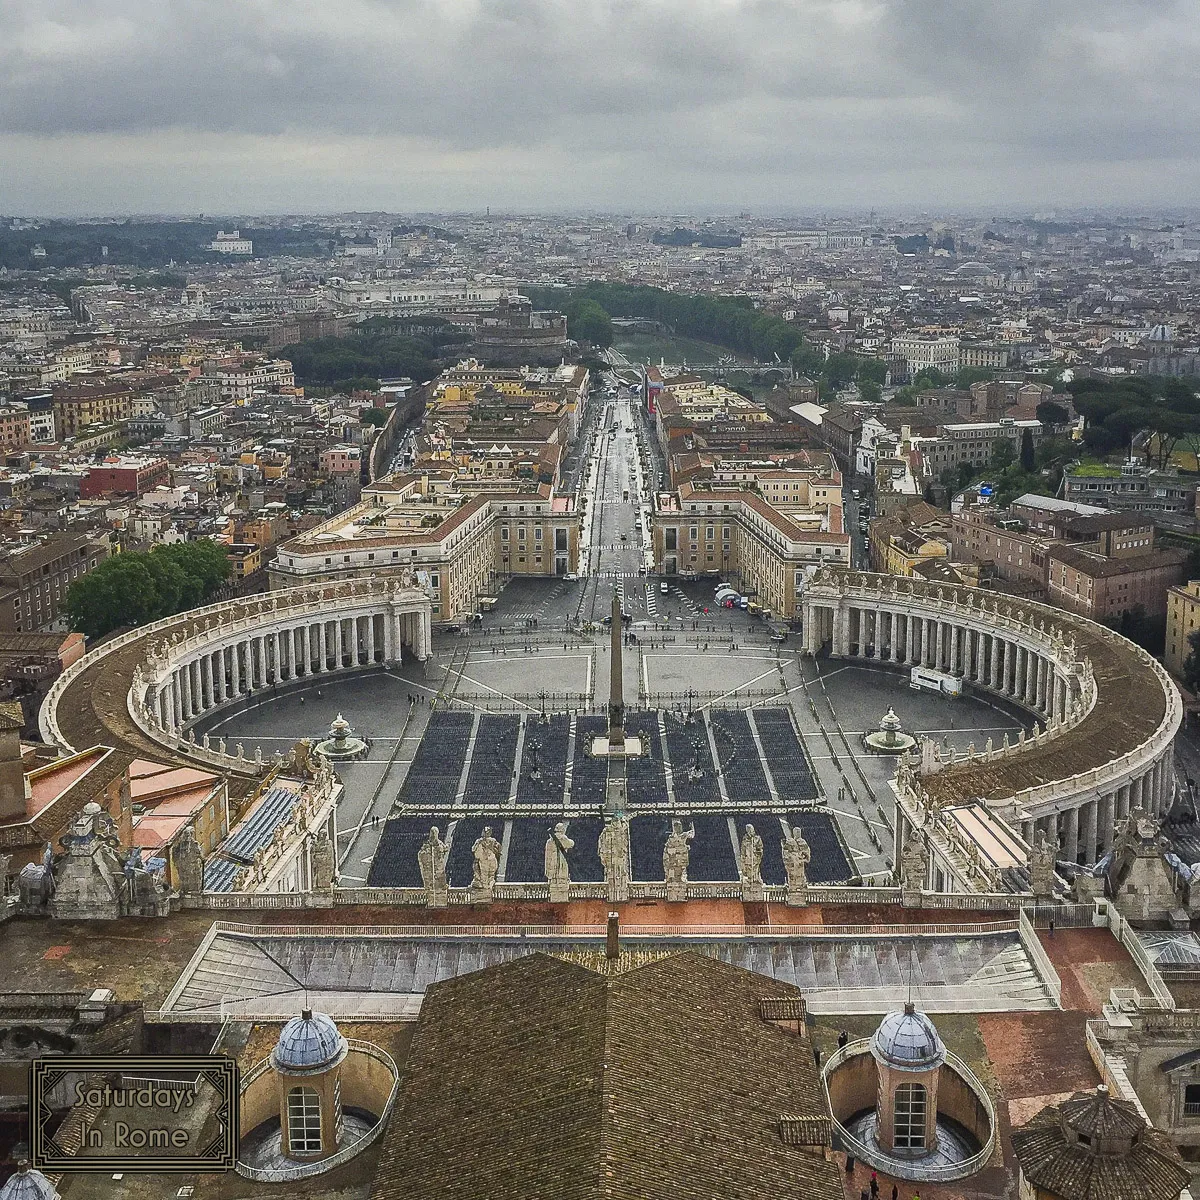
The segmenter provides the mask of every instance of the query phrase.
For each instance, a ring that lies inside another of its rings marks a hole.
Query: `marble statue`
[[[473,865],[473,876],[472,880],[473,898],[478,901],[491,902],[500,860],[501,844],[492,834],[491,826],[485,826],[480,836],[472,845]]]
[[[431,907],[445,907],[448,903],[447,861],[450,848],[441,840],[439,829],[433,825],[427,838],[418,849],[418,862],[422,883],[426,893],[426,904]]]
[[[628,900],[631,871],[631,859],[628,818],[618,816],[607,821],[599,836],[599,855],[602,863],[609,902]]]
[[[925,837],[919,829],[911,829],[901,848],[899,865],[900,871],[901,903],[906,907],[919,907],[921,903],[921,892],[925,885],[928,868],[928,852]]]
[[[798,826],[789,826],[783,842],[783,858],[787,882],[787,902],[792,905],[803,905],[806,901],[806,895],[808,886],[807,869],[812,857],[811,849]]]
[[[689,830],[684,831],[681,819],[672,819],[671,831],[667,837],[663,852],[663,863],[668,901],[677,901],[686,899],[687,872],[690,856],[690,842],[695,836],[694,823]]]
[[[172,851],[181,894],[185,896],[199,896],[203,891],[203,858],[193,827],[190,823],[182,831]]]
[[[747,824],[739,846],[739,865],[741,877],[743,900],[753,902],[762,900],[764,896],[762,876],[761,872],[764,850],[762,837],[756,833],[753,824]]]
[[[549,833],[544,850],[544,869],[549,886],[550,902],[563,903],[569,899],[570,876],[568,854],[575,844],[573,839],[568,836],[566,821],[559,821]]]
[[[1041,899],[1053,898],[1054,887],[1056,851],[1043,834],[1036,843],[1031,846],[1029,867],[1031,890],[1036,898]]]
[[[312,854],[312,885],[314,891],[331,891],[337,882],[336,855],[327,826],[323,826],[315,839]]]

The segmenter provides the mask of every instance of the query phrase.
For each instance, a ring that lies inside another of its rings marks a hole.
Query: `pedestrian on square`
[[[839,1034],[837,1040],[837,1044],[839,1048],[844,1048],[848,1042],[848,1032],[844,1028]]]
[[[891,1200],[899,1200],[898,1188],[897,1184],[893,1183],[891,1195]]]
[[[870,1180],[870,1192],[871,1200],[877,1200],[879,1192],[879,1184],[877,1174],[873,1169]]]

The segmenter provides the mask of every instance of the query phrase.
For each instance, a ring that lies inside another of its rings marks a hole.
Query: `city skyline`
[[[779,212],[856,209],[1169,208],[1189,204],[1200,181],[1200,152],[1193,133],[1200,104],[1190,76],[1200,24],[1197,0],[1167,4],[1075,3],[959,7],[936,0],[784,4],[746,0],[604,2],[583,10],[543,0],[490,4],[397,3],[213,5],[194,11],[124,0],[105,6],[63,0],[47,5],[0,6],[0,210],[53,216],[207,212],[432,211]]]

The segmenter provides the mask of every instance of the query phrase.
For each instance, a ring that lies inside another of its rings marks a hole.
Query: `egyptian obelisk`
[[[623,754],[625,741],[624,720],[622,642],[623,632],[620,596],[614,591],[612,606],[612,622],[610,634],[610,687],[608,744],[610,753]]]

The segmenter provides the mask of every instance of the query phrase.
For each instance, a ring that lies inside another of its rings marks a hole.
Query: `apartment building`
[[[132,405],[135,392],[130,383],[119,379],[107,379],[103,381],[67,384],[54,389],[53,412],[56,432],[63,439],[74,437],[87,427],[97,425],[112,425],[129,419],[132,414]]]
[[[906,360],[909,377],[915,377],[925,368],[934,368],[946,374],[955,374],[959,368],[959,337],[945,335],[939,336],[902,335],[892,338],[890,349],[892,355]]]
[[[0,633],[48,631],[58,622],[63,612],[70,584],[99,565],[108,555],[109,548],[107,535],[64,534],[52,536],[44,541],[11,553],[0,559]]]
[[[1178,679],[1182,679],[1184,664],[1192,649],[1188,637],[1200,627],[1200,580],[1193,580],[1167,588],[1167,616],[1165,636],[1164,663],[1170,673]]]
[[[20,450],[28,446],[32,440],[30,414],[27,406],[20,403],[10,403],[0,407],[0,446],[6,451]]]
[[[935,438],[922,440],[921,449],[934,477],[949,469],[956,469],[962,464],[977,466],[984,465],[991,460],[998,442],[1007,441],[1012,445],[1014,453],[1018,453],[1025,431],[1029,431],[1035,445],[1042,439],[1043,427],[1039,421],[1002,418],[996,421],[946,420],[938,424]]]
[[[170,481],[170,466],[167,458],[145,455],[113,455],[105,458],[104,462],[87,468],[80,484],[80,499],[88,499],[113,493],[141,496],[161,485],[167,485]]]
[[[1126,462],[1119,467],[1102,464],[1081,464],[1067,471],[1064,477],[1064,496],[1069,501],[1100,505],[1116,510],[1192,513],[1195,509],[1196,491],[1193,482],[1183,479],[1174,470],[1160,471],[1146,468],[1139,462]]]
[[[949,514],[923,501],[917,501],[892,514],[879,517],[870,523],[868,543],[871,570],[907,577],[913,577],[922,565],[934,560],[948,560],[950,556]]]
[[[524,488],[502,483],[490,492],[464,493],[453,470],[393,475],[363,490],[360,504],[280,545],[268,569],[272,589],[345,578],[412,574],[431,596],[434,620],[444,623],[467,617],[478,609],[480,599],[494,595],[510,577],[519,575],[560,576],[578,570],[581,522],[572,497],[557,495],[545,484]]]
[[[849,566],[851,537],[841,529],[841,505],[805,514],[798,505],[785,512],[746,487],[682,484],[677,492],[660,494],[655,500],[652,529],[655,570],[664,575],[696,576],[705,574],[730,579],[773,615],[791,620],[810,574],[822,565]]]
[[[1139,615],[1152,619],[1165,617],[1168,609],[1168,591],[1186,579],[1187,552],[1181,549],[1166,549],[1107,557],[1093,550],[1072,546],[1055,545],[1048,550],[1047,597],[1050,602],[1098,621],[1110,621],[1126,615]]]

